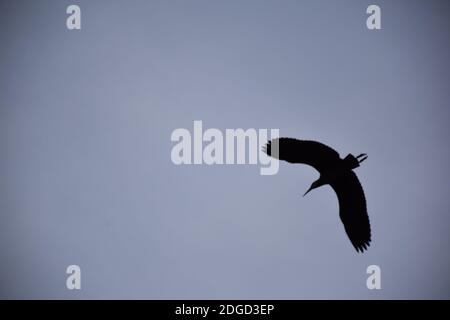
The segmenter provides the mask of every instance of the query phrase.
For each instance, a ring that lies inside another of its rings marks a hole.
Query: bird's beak
[[[313,189],[312,186],[306,191],[306,192],[303,196],[303,197],[307,195],[305,194],[307,194]]]

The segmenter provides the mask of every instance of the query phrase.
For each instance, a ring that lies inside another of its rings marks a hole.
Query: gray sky
[[[450,298],[449,213],[449,82],[449,1],[218,1],[36,1],[9,1],[0,3],[0,262],[0,297],[5,298],[282,299],[326,298]],[[339,220],[337,199],[330,187],[319,188],[304,198],[300,197],[318,175],[313,168],[282,163],[276,176],[260,176],[258,166],[175,166],[170,159],[172,131],[178,127],[192,130],[193,120],[202,120],[205,128],[278,128],[282,136],[319,140],[337,149],[341,155],[367,153],[370,157],[357,171],[366,193],[373,234],[373,245],[364,255],[354,252]],[[65,268],[72,263],[82,267],[82,291],[67,291]],[[66,30],[66,6],[76,2],[82,9],[82,31]],[[382,31],[369,31],[365,25],[367,5],[377,3],[382,9]],[[375,263],[382,269],[382,291],[366,289],[366,268]]]

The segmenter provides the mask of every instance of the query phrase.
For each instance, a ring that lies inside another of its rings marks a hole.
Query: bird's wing
[[[334,167],[336,161],[340,159],[338,153],[331,148],[321,143],[313,141],[301,140],[290,138],[277,138],[268,142],[263,150],[266,153],[270,156],[292,163],[303,163],[312,166],[320,172],[324,169]],[[278,143],[278,156],[272,151],[274,143]]]
[[[363,189],[356,175],[353,171],[349,170],[348,172],[340,176],[329,184],[331,185],[338,197],[340,212],[340,218],[344,225],[346,233],[356,250],[362,252],[369,247],[371,239],[371,229],[367,210],[365,197]]]

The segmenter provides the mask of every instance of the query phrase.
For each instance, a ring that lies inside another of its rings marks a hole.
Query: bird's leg
[[[357,159],[359,163],[361,163],[368,158],[367,154],[361,154],[357,156],[356,159]]]

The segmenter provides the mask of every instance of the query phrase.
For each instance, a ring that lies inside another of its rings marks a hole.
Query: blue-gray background
[[[2,298],[284,298],[450,298],[449,209],[449,83],[449,1],[209,1],[8,1],[0,2],[0,293]],[[192,130],[193,120],[202,120],[205,128],[279,128],[282,135],[322,141],[336,148],[341,154],[368,152],[369,158],[357,172],[366,192],[373,231],[373,245],[365,255],[357,254],[346,237],[338,216],[338,201],[329,186],[300,197],[318,175],[311,167],[282,164],[278,176],[260,177],[258,166],[174,166],[170,159],[172,130],[180,127]],[[382,7],[382,31],[369,31],[366,27],[366,7],[373,2]],[[82,31],[68,31],[65,26],[67,5],[79,4],[82,11]],[[82,270],[82,291],[68,291],[65,286],[67,265],[78,264]],[[366,268],[373,263],[382,268],[382,291],[366,289]]]

